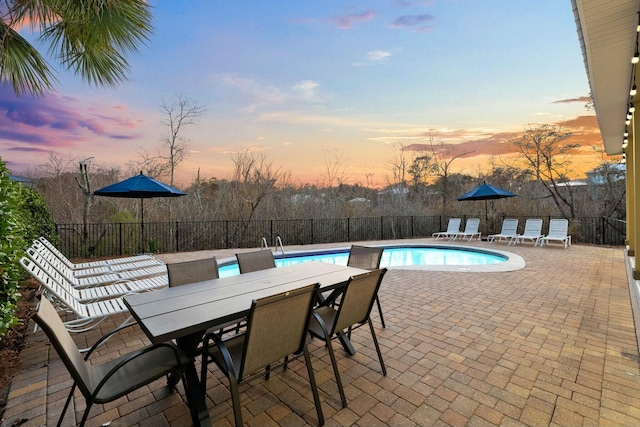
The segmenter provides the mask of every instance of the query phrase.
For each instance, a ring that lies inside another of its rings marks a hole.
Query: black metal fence
[[[156,252],[161,253],[234,248],[259,247],[264,237],[269,246],[274,246],[278,235],[286,245],[304,245],[308,244],[418,238],[430,237],[434,232],[446,229],[447,218],[439,216],[383,216],[373,217],[321,219],[237,221],[169,222],[144,223],[144,229],[137,223],[116,223],[88,224],[85,229],[82,224],[57,224],[59,240],[56,244],[64,254],[71,258],[85,258],[127,255],[142,252]],[[570,222],[570,233],[574,243],[620,246],[625,244],[625,221],[601,217],[573,218]],[[499,232],[503,217],[486,220],[482,217],[480,229],[484,235]],[[526,217],[519,217],[519,231],[523,229]],[[547,217],[544,222],[546,228],[551,217]]]

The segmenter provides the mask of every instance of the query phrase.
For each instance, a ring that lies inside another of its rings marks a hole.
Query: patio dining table
[[[367,272],[366,270],[316,261],[303,263],[226,277],[124,297],[124,302],[151,342],[155,344],[175,339],[180,350],[192,361],[184,367],[185,381],[184,386],[194,426],[211,425],[205,399],[205,393],[198,377],[195,362],[198,344],[206,330],[227,324],[232,321],[241,319],[249,314],[253,300],[291,290],[314,283],[320,283],[320,292],[336,289],[345,284],[351,276]],[[350,352],[348,340],[344,336],[343,345]]]

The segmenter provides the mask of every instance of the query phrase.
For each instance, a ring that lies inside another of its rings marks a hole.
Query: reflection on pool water
[[[415,247],[403,246],[385,248],[381,260],[381,267],[388,267],[423,266],[427,265],[440,266],[452,265],[457,266],[473,266],[493,264],[506,261],[508,257],[495,253],[461,248],[429,247]],[[308,261],[321,261],[346,266],[349,253],[349,249],[321,251],[309,253],[286,254],[285,258],[276,258],[276,266],[285,266]],[[222,264],[219,269],[220,278],[240,274],[236,262]]]

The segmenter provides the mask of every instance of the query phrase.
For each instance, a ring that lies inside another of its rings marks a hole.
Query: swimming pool
[[[524,267],[524,260],[519,256],[509,252],[494,250],[484,250],[470,247],[460,246],[412,245],[402,245],[400,246],[385,246],[380,266],[388,268],[441,271],[510,271]],[[335,249],[285,253],[285,258],[276,253],[276,266],[284,266],[309,261],[321,261],[346,266],[350,248]],[[226,260],[220,260],[219,275],[223,277],[239,274],[239,270],[234,257]]]

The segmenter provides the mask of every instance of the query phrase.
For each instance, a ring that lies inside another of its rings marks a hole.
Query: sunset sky
[[[191,0],[184,2],[152,1],[154,32],[149,43],[129,59],[132,69],[129,80],[113,90],[89,86],[71,72],[59,70],[57,92],[43,97],[15,96],[10,88],[0,85],[0,157],[16,175],[48,161],[51,152],[65,158],[93,158],[98,165],[122,167],[140,158],[143,150],[154,154],[167,130],[162,125],[161,102],[179,94],[194,99],[207,108],[197,125],[183,129],[192,153],[177,172],[178,182],[185,185],[194,179],[199,168],[202,178],[229,178],[233,152],[248,150],[263,151],[276,168],[290,172],[293,183],[320,183],[325,178],[325,157],[342,159],[349,182],[382,186],[390,174],[387,161],[397,153],[397,143],[418,147],[428,141],[428,134],[473,153],[453,165],[472,175],[485,168],[491,155],[509,156],[506,142],[532,125],[561,123],[575,133],[574,142],[584,145],[584,156],[576,157],[586,171],[598,165],[589,146],[601,142],[594,114],[584,108],[589,89],[570,1],[457,0],[303,1],[247,1]]]

